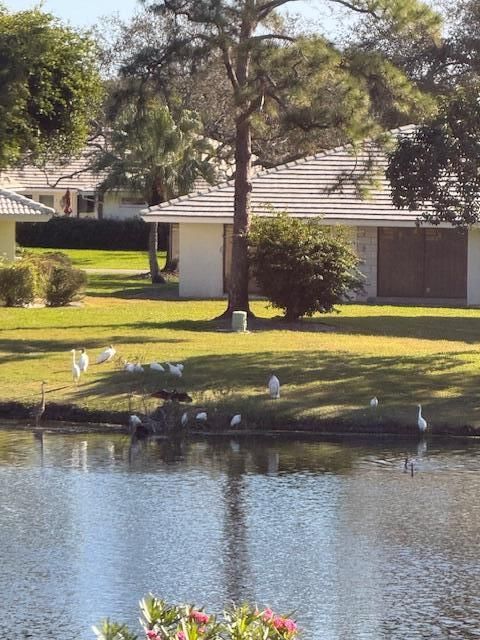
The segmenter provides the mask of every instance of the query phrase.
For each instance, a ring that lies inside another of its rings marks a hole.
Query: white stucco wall
[[[355,243],[357,254],[361,261],[359,268],[366,278],[364,285],[365,293],[357,296],[357,300],[365,300],[377,297],[377,280],[378,240],[377,227],[365,226],[361,226],[352,229],[352,233],[355,232],[356,239]]]
[[[467,305],[480,306],[480,229],[470,229],[468,233],[468,247],[467,270]]]
[[[15,220],[0,220],[0,258],[5,258],[8,260],[14,260],[15,256]]]
[[[120,193],[108,193],[104,195],[103,213],[103,217],[107,218],[126,219],[140,216],[140,211],[145,209],[146,205],[145,204],[137,205],[129,205],[121,204],[121,199],[124,194]]]
[[[179,244],[180,254],[179,277],[179,296],[184,297],[213,298],[223,296],[223,224],[181,223],[179,227]]]

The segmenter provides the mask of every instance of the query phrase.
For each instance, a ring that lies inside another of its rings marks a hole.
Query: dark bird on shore
[[[38,428],[40,421],[44,414],[46,406],[45,393],[45,387],[47,383],[44,381],[42,381],[41,386],[41,399],[40,403],[35,406],[32,411],[32,416],[35,420],[35,427]]]
[[[190,403],[194,400],[185,392],[179,392],[174,389],[173,391],[169,391],[165,389],[161,389],[156,391],[151,394],[151,397],[162,399],[166,401],[174,401],[179,402]]]

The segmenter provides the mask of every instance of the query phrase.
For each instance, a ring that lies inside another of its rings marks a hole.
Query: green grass
[[[416,424],[416,403],[421,402],[429,422],[480,426],[480,310],[444,308],[343,305],[338,313],[307,320],[301,329],[289,330],[276,323],[272,329],[264,329],[241,335],[217,330],[210,320],[225,310],[225,301],[177,300],[176,284],[152,287],[146,279],[112,275],[90,275],[86,301],[82,308],[44,309],[1,309],[0,352],[0,376],[3,400],[11,399],[29,402],[37,400],[41,379],[48,380],[48,400],[70,402],[91,408],[126,409],[128,392],[174,386],[192,393],[197,405],[216,406],[228,412],[240,410],[251,422],[286,423],[295,420],[342,418],[354,422],[394,420],[405,426]],[[92,359],[109,343],[115,344],[119,357],[127,360],[184,362],[184,378],[180,381],[149,371],[134,377],[124,372],[119,360],[98,367],[93,364],[76,389],[71,382],[71,347],[86,347]],[[282,382],[282,399],[273,403],[266,394],[266,380],[273,369]],[[252,304],[255,314],[267,318],[275,314],[261,300]],[[367,406],[371,396],[378,395],[381,404],[375,417]]]
[[[72,249],[25,248],[26,251],[38,254],[54,251],[60,251],[68,255],[73,262],[74,266],[83,269],[135,269],[149,271],[148,255],[147,252],[135,251],[120,251],[98,250]],[[160,267],[164,265],[166,254],[165,252],[159,252],[158,255]]]

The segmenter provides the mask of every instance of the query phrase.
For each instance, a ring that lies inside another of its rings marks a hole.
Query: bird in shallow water
[[[419,403],[417,406],[418,408],[418,412],[417,425],[420,432],[424,433],[427,429],[428,424],[424,417],[422,415],[422,407]]]
[[[41,399],[40,403],[35,406],[32,411],[32,416],[35,420],[35,427],[38,429],[39,423],[45,412],[46,405],[46,401],[45,392],[46,381],[42,381],[41,386]]]
[[[269,379],[268,384],[268,388],[270,395],[271,399],[279,399],[280,397],[280,382],[278,378],[275,374],[272,373]]]

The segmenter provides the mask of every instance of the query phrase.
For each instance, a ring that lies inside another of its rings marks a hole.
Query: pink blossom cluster
[[[145,632],[148,639],[149,640],[163,640],[163,638],[161,634],[153,630],[147,630],[146,628]]]
[[[294,635],[297,631],[297,626],[295,622],[290,618],[286,618],[281,616],[274,613],[271,609],[267,608],[263,613],[262,616],[264,620],[269,623],[278,631],[284,631],[288,633]]]
[[[208,624],[209,620],[210,620],[210,616],[205,613],[201,611],[192,610],[190,614],[190,618],[199,624]]]

